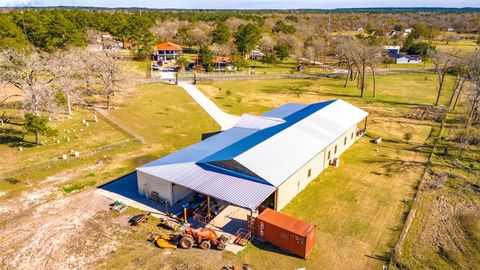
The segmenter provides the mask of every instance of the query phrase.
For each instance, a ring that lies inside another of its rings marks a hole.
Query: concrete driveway
[[[206,96],[194,85],[187,83],[183,82],[179,82],[179,86],[183,88],[207,113],[220,125],[222,131],[230,128],[234,126],[239,119],[239,117],[226,113],[220,109],[217,105]]]

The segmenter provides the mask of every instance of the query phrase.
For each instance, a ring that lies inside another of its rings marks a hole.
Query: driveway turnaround
[[[191,84],[183,82],[179,82],[179,86],[183,88],[207,113],[220,125],[222,131],[233,127],[240,117],[231,115],[222,111],[217,105],[206,96],[195,86]]]

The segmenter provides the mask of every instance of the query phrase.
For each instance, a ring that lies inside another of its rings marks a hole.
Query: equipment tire
[[[199,246],[200,248],[206,250],[204,249],[209,249],[211,248],[211,244],[209,240],[205,240],[201,242]]]
[[[189,237],[182,237],[179,243],[179,246],[184,249],[191,249],[189,248],[193,247],[194,243],[193,239]]]

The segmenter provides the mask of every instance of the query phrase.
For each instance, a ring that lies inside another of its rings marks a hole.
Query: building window
[[[310,170],[309,168],[307,177],[310,177],[311,175],[311,168]]]
[[[327,159],[330,160],[331,155],[331,151],[328,151],[328,155]]]
[[[344,145],[346,145],[347,141],[347,137],[345,137],[344,140]]]
[[[352,131],[351,135],[351,139],[353,139],[354,133]]]
[[[334,150],[334,154],[338,153],[337,152],[337,145],[335,145]]]

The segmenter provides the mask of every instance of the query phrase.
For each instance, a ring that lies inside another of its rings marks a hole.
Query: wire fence
[[[102,110],[103,109],[98,108],[94,108],[94,111],[98,113],[99,114],[113,125],[124,132],[125,133],[129,135],[143,143],[145,143],[144,137],[139,135],[135,132],[122,124],[118,121],[111,117]]]
[[[208,76],[207,74],[203,74],[200,76],[190,76],[192,75],[187,76],[179,75],[178,77],[178,81],[183,82],[190,82],[211,81],[215,81],[238,80],[261,80],[284,79],[314,79],[328,76],[328,74],[267,74],[263,75],[249,74],[232,74],[226,73],[228,74],[216,75]]]
[[[61,154],[59,156],[45,160],[33,163],[28,164],[24,167],[11,170],[0,171],[0,177],[13,177],[19,175],[23,175],[37,171],[42,171],[63,163],[68,162],[68,160],[63,160]],[[137,138],[132,138],[101,146],[93,149],[82,151],[80,157],[75,157],[70,152],[71,160],[76,160],[81,159],[90,158],[96,155],[101,155],[126,146],[138,140]]]

